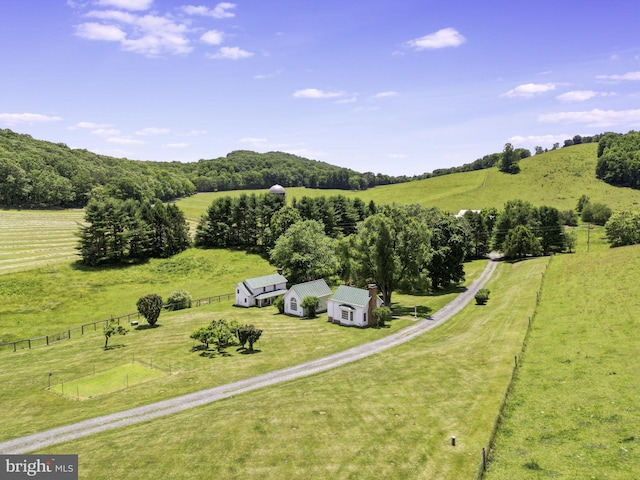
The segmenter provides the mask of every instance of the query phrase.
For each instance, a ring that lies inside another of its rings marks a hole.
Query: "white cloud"
[[[343,92],[328,92],[313,88],[312,88],[295,91],[293,95],[296,98],[310,98],[314,99],[335,98],[344,96],[346,94]]]
[[[383,91],[385,92],[380,92],[375,94],[373,97],[374,98],[384,98],[388,97],[397,96],[398,94],[398,92],[394,91]]]
[[[632,110],[623,110],[621,111],[594,109],[589,111],[560,112],[548,114],[539,115],[538,120],[543,122],[556,123],[583,123],[591,127],[608,127],[618,125],[635,126],[640,124],[640,109]]]
[[[165,144],[165,147],[172,148],[185,148],[189,146],[191,144],[187,143],[168,143],[170,144]]]
[[[247,51],[243,50],[239,47],[221,47],[218,53],[209,55],[208,54],[209,58],[218,59],[228,59],[235,60],[252,57],[254,53]]]
[[[613,96],[616,94],[612,92],[598,92],[590,90],[580,90],[578,91],[573,91],[567,92],[556,97],[559,100],[566,102],[579,102],[588,100],[592,98],[599,97]]]
[[[529,98],[546,92],[551,91],[556,89],[557,85],[553,83],[538,84],[532,83],[522,84],[511,90],[501,95],[505,97],[522,97]]]
[[[73,130],[78,128],[89,129],[109,128],[112,125],[106,124],[102,124],[91,122],[78,122],[77,124],[71,127],[67,127],[71,130]]]
[[[207,133],[206,130],[193,130],[184,134],[184,136],[189,136],[189,137],[205,135]]]
[[[142,129],[135,132],[136,135],[143,136],[151,136],[164,135],[170,133],[170,129],[166,128],[148,127],[143,129]]]
[[[63,118],[56,116],[50,116],[39,114],[28,113],[16,114],[11,114],[5,113],[0,115],[0,122],[10,125],[30,124],[45,123],[59,121]]]
[[[88,22],[76,26],[76,35],[82,38],[90,40],[113,41],[122,41],[126,39],[126,33],[116,25],[106,25],[93,22]]]
[[[109,6],[127,10],[137,11],[148,10],[151,6],[153,4],[153,0],[97,0],[96,4],[103,6]]]
[[[250,137],[240,138],[239,142],[243,143],[256,144],[265,144],[268,140],[265,138]]]
[[[224,38],[224,33],[216,30],[211,30],[204,33],[200,38],[202,42],[213,45],[217,45],[221,44]]]
[[[625,74],[619,75],[598,75],[596,78],[600,80],[611,80],[618,81],[622,80],[631,81],[640,81],[640,71],[636,71],[634,72],[629,72]]]
[[[89,12],[85,15],[86,17],[95,18],[103,20],[109,20],[121,23],[134,24],[139,17],[133,14],[126,12],[111,10],[99,11],[101,10],[95,10]]]
[[[456,47],[462,44],[466,41],[465,37],[453,28],[445,28],[433,33],[405,42],[406,46],[415,50],[433,49],[437,49],[449,47]]]
[[[143,144],[146,142],[140,140],[127,137],[111,137],[107,139],[108,142],[126,145],[138,145]]]
[[[513,136],[506,141],[515,145],[552,145],[555,143],[562,143],[566,139],[570,137],[570,135],[563,134],[561,135],[552,135],[547,135],[518,136]]]
[[[387,158],[392,159],[403,159],[407,157],[405,154],[400,154],[392,153],[387,155]]]
[[[91,131],[91,134],[95,135],[104,136],[111,136],[118,135],[122,132],[116,129],[112,129],[100,128]]]
[[[182,11],[189,15],[200,16],[207,16],[220,19],[225,18],[231,18],[236,15],[228,10],[236,8],[235,4],[227,2],[221,2],[211,9],[205,6],[194,6],[190,5],[181,7]]]

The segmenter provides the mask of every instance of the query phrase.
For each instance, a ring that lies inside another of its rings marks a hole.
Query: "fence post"
[[[69,328],[68,333],[68,338],[71,339],[71,332],[70,334],[71,330]]]
[[[84,335],[84,325],[82,325],[81,328],[81,335]]]
[[[49,337],[50,336],[46,335],[46,344],[48,347],[49,343]]]
[[[486,451],[484,447],[482,449],[482,467],[483,471],[486,471]]]
[[[31,349],[31,339],[28,339],[28,348]]]

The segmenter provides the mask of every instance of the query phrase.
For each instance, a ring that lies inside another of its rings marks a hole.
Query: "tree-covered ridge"
[[[259,153],[248,151],[235,151],[221,158],[190,163],[139,161],[96,154],[83,149],[71,149],[65,144],[37,140],[28,135],[16,133],[8,129],[0,129],[0,207],[17,208],[56,208],[85,207],[90,198],[108,196],[116,198],[152,201],[158,199],[165,201],[192,194],[198,191],[214,191],[267,188],[276,183],[286,186],[306,186],[312,188],[327,188],[361,190],[377,185],[408,181],[407,177],[392,177],[380,174],[362,173],[347,169],[281,152]]]
[[[629,187],[636,189],[640,189],[640,132],[635,131],[631,131],[626,134],[607,133],[601,137],[598,143],[598,159],[596,167],[596,177],[614,186]]]
[[[289,188],[302,186],[310,188],[352,190],[364,190],[375,186],[410,181],[406,176],[396,177],[368,172],[362,173],[346,168],[334,166],[324,162],[311,160],[288,153],[280,152],[257,153],[252,151],[241,150],[232,152],[224,157],[208,160],[201,160],[194,164],[188,164],[189,176],[199,192],[268,188],[272,185],[279,184]]]

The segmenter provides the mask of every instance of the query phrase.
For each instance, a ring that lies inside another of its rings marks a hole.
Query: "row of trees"
[[[257,329],[252,325],[240,325],[234,320],[228,321],[225,319],[214,319],[207,325],[198,329],[191,334],[191,338],[200,342],[202,345],[194,350],[208,350],[211,344],[215,345],[217,352],[220,353],[227,347],[233,345],[238,345],[243,349],[247,343],[249,346],[249,351],[253,351],[254,344],[259,340],[263,331],[261,329]]]
[[[94,199],[86,206],[85,217],[86,224],[80,227],[78,249],[83,263],[91,266],[106,263],[126,263],[153,258],[166,258],[184,250],[190,246],[189,228],[183,213],[175,204],[164,205],[160,200],[154,203],[130,199],[122,200],[108,197],[101,199]]]
[[[399,290],[415,293],[423,293],[462,281],[464,277],[463,262],[468,251],[466,229],[464,220],[443,214],[436,209],[427,209],[417,205],[392,205],[377,208],[375,213],[358,223],[354,234],[332,238],[326,234],[325,227],[319,220],[303,220],[295,223],[279,237],[270,253],[271,262],[280,266],[291,283],[296,283],[315,279],[332,277],[361,286],[371,281],[376,282],[386,304],[389,305],[394,291]]]
[[[377,209],[372,201],[367,205],[360,199],[349,199],[341,195],[326,197],[303,197],[299,200],[294,199],[291,205],[286,205],[283,196],[268,194],[242,194],[237,197],[221,197],[214,200],[198,224],[195,241],[197,246],[221,248],[239,248],[263,254],[268,252],[275,244],[276,240],[292,225],[303,220],[315,220],[321,223],[323,232],[333,238],[343,235],[349,235],[355,232],[357,224]]]

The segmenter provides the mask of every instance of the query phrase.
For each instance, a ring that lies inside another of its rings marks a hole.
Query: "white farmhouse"
[[[301,317],[307,316],[307,312],[302,308],[301,304],[304,298],[311,296],[316,297],[320,300],[320,304],[316,312],[323,312],[327,311],[327,304],[332,292],[325,280],[321,279],[295,285],[290,288],[284,297],[284,313]]]
[[[369,285],[368,290],[360,289],[348,286],[340,285],[337,290],[328,303],[328,320],[334,323],[351,326],[364,327],[376,325],[376,320],[372,313],[374,309],[380,307],[383,303],[382,299],[377,296],[377,285]]]
[[[287,279],[280,273],[248,279],[238,283],[236,286],[236,306],[247,307],[257,306],[262,307],[272,305],[275,298],[284,295],[287,291],[286,285]]]

